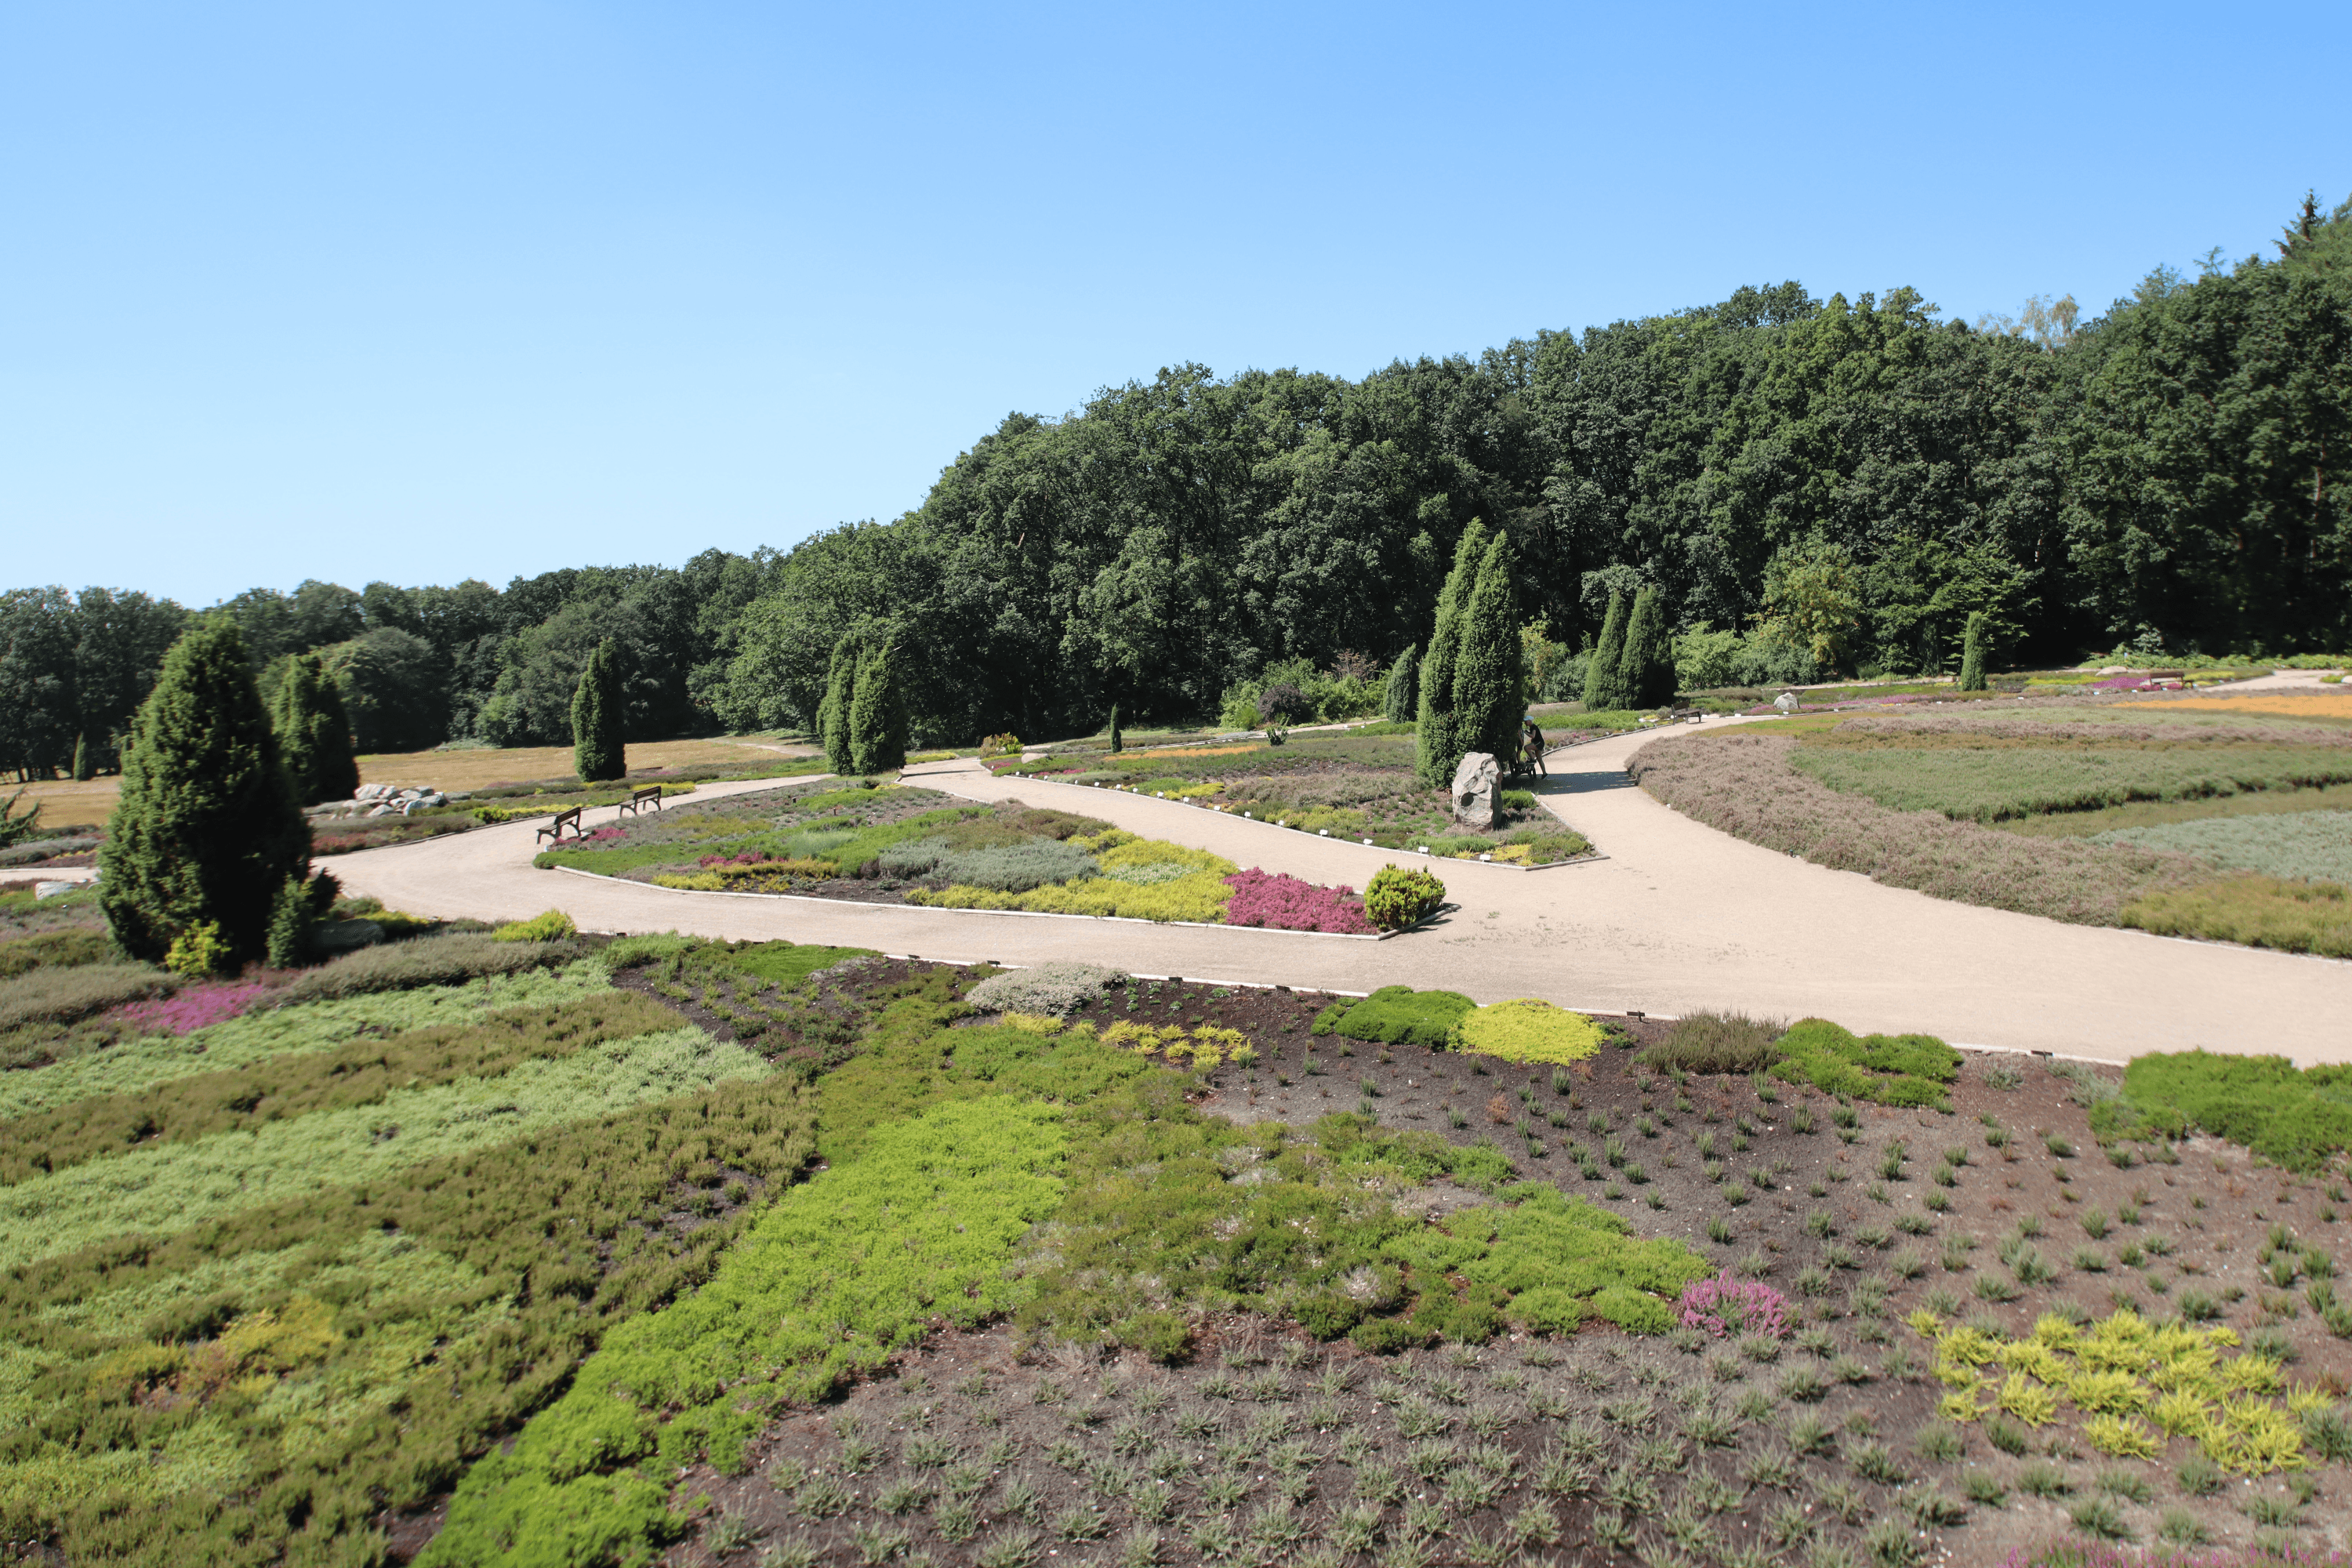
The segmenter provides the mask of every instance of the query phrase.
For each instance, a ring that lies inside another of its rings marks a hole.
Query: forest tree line
[[[2308,198],[2270,253],[2188,277],[2162,268],[2095,319],[2037,299],[2018,321],[1947,321],[1913,289],[1816,300],[1796,282],[1740,289],[1719,304],[1573,332],[1547,331],[1472,357],[1399,362],[1359,380],[1290,370],[1219,376],[1192,364],[1108,390],[1059,421],[1014,414],[954,459],[916,510],[744,556],[710,550],[680,567],[566,568],[507,585],[258,588],[225,602],[268,689],[295,653],[323,652],[366,752],[469,740],[501,745],[569,743],[571,698],[592,650],[615,645],[629,738],[814,724],[842,636],[897,647],[912,733],[933,742],[1092,730],[1116,703],[1129,722],[1217,716],[1235,690],[1312,669],[1367,683],[1431,633],[1439,589],[1474,519],[1507,539],[1534,668],[1567,690],[1612,599],[1649,589],[1669,623],[1686,686],[1955,669],[1968,617],[1979,613],[1997,662],[2065,662],[2090,652],[2281,654],[2352,649],[2352,493],[2337,477],[2352,452],[2352,200],[2326,214]],[[188,611],[142,595],[45,588],[0,597],[0,763],[26,773],[101,768]]]

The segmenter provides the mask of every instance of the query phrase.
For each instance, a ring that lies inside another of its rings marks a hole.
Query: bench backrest
[[[575,806],[556,815],[553,825],[559,834],[567,822],[577,831],[584,807]]]
[[[658,799],[661,795],[661,786],[656,784],[634,791],[633,801],[643,801]]]

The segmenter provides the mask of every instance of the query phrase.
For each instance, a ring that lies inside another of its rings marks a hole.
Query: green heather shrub
[[[1598,1055],[1605,1037],[1591,1017],[1538,999],[1520,999],[1476,1008],[1460,1016],[1448,1034],[1447,1047],[1496,1058],[1514,1063],[1568,1064]]]
[[[696,1287],[761,1207],[757,1200],[683,1233],[625,1222],[731,1178],[778,1192],[814,1152],[803,1091],[796,1080],[773,1077],[583,1120],[509,1142],[192,1226],[164,1239],[105,1243],[0,1278],[0,1386],[17,1398],[21,1373],[39,1364],[56,1383],[38,1429],[18,1428],[0,1478],[0,1531],[10,1539],[51,1539],[73,1563],[345,1561],[348,1549],[366,1551],[377,1515],[417,1508],[455,1483],[465,1466],[568,1385],[607,1327]],[[373,999],[422,1006],[426,996]]]
[[[261,1121],[241,1136],[142,1148],[0,1189],[0,1269],[68,1252],[129,1232],[162,1233],[333,1186],[377,1180],[387,1173],[649,1101],[704,1092],[721,1080],[766,1077],[768,1065],[739,1047],[718,1044],[688,1026],[594,1047],[555,1060],[524,1060],[501,1076],[388,1092],[373,1104],[316,1111],[290,1121]]]
[[[635,1558],[681,1532],[667,1505],[673,1467],[705,1456],[723,1472],[740,1468],[747,1440],[786,1404],[822,1399],[847,1374],[877,1366],[939,1321],[971,1327],[1013,1305],[1024,1287],[1003,1267],[1013,1243],[1062,1201],[1063,1107],[992,1099],[950,1103],[877,1132],[857,1160],[823,1173],[768,1207],[698,1292],[611,1330],[561,1401],[530,1421],[511,1452],[488,1454],[463,1479],[441,1533],[416,1560],[420,1568],[469,1567],[527,1543],[526,1561],[553,1563]]]
[[[1744,1014],[1701,1010],[1678,1018],[1664,1039],[1643,1048],[1633,1059],[1660,1072],[1685,1072],[1713,1075],[1752,1074],[1765,1071],[1780,1058],[1773,1045],[1785,1030],[1780,1020],[1752,1018]]]
[[[355,996],[368,993],[456,984],[489,975],[515,974],[537,967],[554,968],[580,956],[577,944],[560,941],[501,942],[488,932],[454,932],[362,949],[300,975],[278,994],[279,1005]]]
[[[2242,872],[2184,889],[2154,892],[2123,907],[2119,923],[2161,935],[2177,935],[2340,958],[2352,957],[2352,888],[2330,881],[2291,880]]]
[[[1476,1005],[1466,994],[1446,991],[1414,992],[1410,986],[1386,986],[1361,999],[1342,999],[1323,1009],[1312,1025],[1311,1033],[1319,1037],[1337,1033],[1348,1038],[1389,1044],[1410,1043],[1435,1049],[1444,1048],[1455,1025]]]
[[[121,956],[106,931],[76,929],[44,932],[0,943],[0,982],[42,968],[64,969],[116,961]]]
[[[711,943],[705,951],[712,963],[745,973],[783,987],[797,986],[814,973],[851,959],[879,956],[872,950],[816,944],[795,944],[782,940],[754,943]]]
[[[1925,1106],[1948,1110],[1946,1087],[1957,1079],[1961,1058],[1956,1050],[1932,1037],[1919,1035],[1857,1037],[1830,1021],[1809,1017],[1792,1026],[1775,1044],[1783,1059],[1770,1068],[1771,1074],[1793,1082],[1809,1082],[1830,1092],[1898,1106]]]
[[[149,965],[117,960],[69,968],[44,966],[0,982],[0,1031],[35,1023],[69,1023],[126,1002],[168,994],[178,984],[173,975]]]
[[[551,909],[527,921],[509,922],[497,928],[491,934],[491,940],[503,942],[551,942],[567,940],[576,934],[576,928],[571,917],[560,909]]]
[[[2352,1148],[2352,1069],[2329,1065],[2299,1071],[2284,1057],[2229,1057],[2199,1050],[2137,1057],[2125,1070],[2122,1096],[2092,1107],[2092,1128],[2103,1142],[2177,1138],[2192,1127],[2237,1142],[2290,1170],[2307,1172],[2321,1167],[2331,1155]]]
[[[1043,886],[1088,878],[1097,873],[1096,858],[1080,847],[1051,839],[958,851],[948,849],[941,839],[924,839],[919,846],[939,846],[935,850],[907,844],[884,852],[879,863],[885,871],[901,877],[938,876],[953,884],[1003,892],[1021,892]]]
[[[634,993],[610,992],[543,1007],[509,1009],[480,1023],[434,1026],[385,1039],[364,1037],[320,1052],[303,1053],[143,1086],[135,1092],[79,1100],[15,1121],[0,1152],[0,1184],[12,1184],[137,1147],[142,1150],[291,1120],[312,1111],[378,1103],[393,1091],[499,1076],[524,1060],[555,1059],[591,1047],[675,1030],[678,1016],[656,1002]]]
[[[576,775],[586,784],[620,779],[626,773],[624,726],[625,716],[619,654],[612,639],[606,638],[593,650],[579,678],[570,711]]]
[[[263,956],[272,907],[285,880],[308,874],[310,838],[234,622],[219,615],[200,620],[167,654],[156,684],[134,721],[123,756],[121,790],[109,826],[98,897],[117,942],[131,957],[155,963],[191,928],[205,921],[218,925],[229,954],[240,961]]]
[[[331,1049],[360,1032],[391,1034],[447,1024],[475,1023],[507,1008],[542,1007],[606,991],[603,972],[588,963],[572,963],[554,971],[536,969],[457,985],[401,990],[252,1011],[182,1037],[132,1033],[117,1038],[84,1026],[98,1047],[55,1061],[38,1072],[0,1072],[0,1121],[12,1121],[92,1096],[132,1094],[190,1074],[227,1069],[299,1053]]]
[[[1385,930],[1402,930],[1426,918],[1443,906],[1446,891],[1443,881],[1425,869],[1407,869],[1390,863],[1375,873],[1365,889],[1365,915],[1376,926]]]

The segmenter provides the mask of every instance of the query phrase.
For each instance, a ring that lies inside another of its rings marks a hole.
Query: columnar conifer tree
[[[1958,689],[1964,690],[1982,690],[1988,688],[1985,649],[1987,616],[1981,612],[1969,614],[1966,625],[1963,657]]]
[[[572,713],[576,773],[584,783],[625,778],[625,754],[618,655],[612,639],[605,639],[590,654],[574,694]]]
[[[240,960],[264,956],[273,909],[290,879],[304,886],[316,904],[332,900],[332,879],[308,879],[310,837],[234,621],[218,615],[197,623],[166,655],[158,681],[133,721],[123,755],[122,784],[101,855],[100,900],[118,943],[133,957],[163,960],[175,941],[201,925],[215,925],[231,956]]]
[[[852,771],[861,773],[877,773],[903,767],[906,752],[906,721],[895,639],[884,638],[859,659],[849,709],[848,728],[850,735]]]
[[[849,717],[862,650],[862,640],[855,630],[837,638],[833,650],[824,693],[819,708],[817,724],[819,740],[825,752],[830,770],[840,775],[855,772]]]
[[[1619,679],[1622,706],[1643,709],[1660,707],[1671,703],[1676,686],[1671,638],[1665,625],[1661,597],[1657,589],[1646,586],[1638,592],[1626,625]]]
[[[1414,719],[1417,708],[1418,645],[1409,645],[1398,658],[1388,673],[1383,694],[1383,718],[1391,722],[1409,722]]]
[[[1110,710],[1108,721],[1108,752],[1118,753],[1123,752],[1123,737],[1120,725],[1118,705],[1114,703]]]
[[[316,653],[294,656],[279,690],[271,721],[298,799],[304,805],[352,797],[359,786],[358,768],[352,752],[351,729],[337,681]]]
[[[1464,750],[1458,743],[1452,707],[1462,618],[1488,542],[1489,533],[1481,521],[1474,518],[1459,540],[1454,565],[1440,592],[1429,649],[1420,669],[1416,744],[1418,776],[1431,787],[1448,786]]]
[[[1622,595],[1612,593],[1599,639],[1589,656],[1582,700],[1585,709],[1591,713],[1625,708],[1621,668],[1628,609]]]
[[[1497,533],[1487,546],[1462,618],[1454,679],[1454,724],[1459,751],[1454,760],[1469,752],[1486,752],[1505,762],[1516,754],[1518,723],[1523,712],[1523,665],[1512,552],[1507,537]]]

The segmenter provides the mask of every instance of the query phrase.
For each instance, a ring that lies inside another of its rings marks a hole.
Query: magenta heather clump
[[[580,837],[577,842],[583,844],[596,844],[625,837],[625,829],[612,826],[606,826]]]
[[[180,1036],[233,1018],[247,1010],[271,988],[265,984],[228,983],[202,984],[184,988],[168,998],[128,1004],[115,1011],[115,1019],[138,1028]]]
[[[1323,888],[1286,874],[1271,874],[1252,867],[1225,877],[1224,881],[1233,890],[1225,909],[1226,924],[1347,934],[1373,934],[1373,929],[1354,900],[1352,888]]]
[[[697,863],[700,868],[707,868],[728,866],[751,866],[765,863],[774,858],[768,850],[755,849],[737,856],[717,854],[701,857]]]
[[[1706,1330],[1717,1337],[1760,1332],[1778,1340],[1790,1332],[1789,1302],[1782,1294],[1759,1281],[1737,1279],[1727,1271],[1718,1277],[1692,1282],[1685,1287],[1680,1302],[1682,1322],[1688,1327]]]

